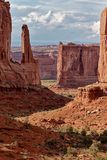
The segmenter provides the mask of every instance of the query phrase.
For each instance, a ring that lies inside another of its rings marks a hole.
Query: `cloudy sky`
[[[21,27],[23,23],[24,23],[28,24],[30,31],[31,37],[31,41],[32,45],[42,44],[55,43],[62,41],[66,42],[68,41],[85,43],[90,42],[99,42],[99,27],[100,23],[99,20],[102,9],[107,6],[107,0],[65,0],[20,0],[22,1],[16,0],[10,0],[11,6],[11,10],[13,22],[12,44],[15,45],[20,45],[20,41]]]

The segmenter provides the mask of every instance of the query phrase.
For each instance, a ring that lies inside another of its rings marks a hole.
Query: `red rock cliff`
[[[38,66],[38,62],[37,60],[35,61],[33,60],[33,56],[31,52],[30,47],[29,33],[27,29],[27,31],[24,35],[28,36],[28,41],[26,41],[25,48],[24,52],[25,56],[24,64],[20,64],[14,63],[11,61],[10,60],[10,54],[11,42],[11,38],[12,24],[10,10],[10,5],[9,3],[2,0],[0,2],[0,87],[6,87],[11,88],[11,87],[15,88],[20,87],[27,87],[31,86],[40,85],[41,84],[40,79]],[[25,40],[26,39],[23,39],[23,43]],[[29,45],[29,48],[26,47],[28,47]]]
[[[83,86],[88,84],[96,82],[98,80],[97,75],[98,64],[99,54],[99,46],[95,46],[81,45],[70,44],[66,45],[60,44],[59,47],[58,59],[57,72],[57,79],[58,85],[62,86],[75,87]]]
[[[99,65],[98,69],[99,71],[99,81],[101,82],[105,82],[103,83],[107,82],[107,8],[105,8],[102,13],[101,15],[100,26],[100,50]]]
[[[9,60],[10,49],[11,43],[11,38],[12,24],[10,12],[10,6],[9,2],[6,2],[2,0],[1,2],[0,0],[0,60],[6,62],[4,61],[8,62]]]

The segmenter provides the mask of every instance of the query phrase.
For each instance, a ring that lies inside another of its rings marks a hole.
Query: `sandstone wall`
[[[103,83],[107,82],[107,8],[105,8],[102,13],[101,15],[100,26],[100,50],[99,65],[98,69],[99,73],[99,81],[101,82],[105,82]]]
[[[59,47],[58,59],[57,68],[57,84],[64,87],[64,86],[73,87],[78,87],[93,83],[97,81],[98,81],[98,76],[97,72],[98,68],[99,50],[99,46],[95,45],[91,46],[92,45],[80,45],[70,44],[66,45],[60,44]]]
[[[9,57],[11,44],[11,40],[12,24],[10,10],[10,4],[8,2],[4,2],[3,0],[1,1],[0,2],[0,61],[4,62],[8,62],[9,61]]]

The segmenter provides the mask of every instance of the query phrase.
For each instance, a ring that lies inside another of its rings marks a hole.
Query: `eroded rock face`
[[[100,26],[100,49],[99,64],[99,68],[98,66],[99,74],[99,81],[102,82],[107,82],[107,8],[105,8],[102,13],[101,15]]]
[[[101,98],[104,94],[104,93],[103,89],[99,86],[101,85],[96,85],[98,84],[94,85],[90,85],[86,87],[84,87],[78,88],[78,95],[76,99],[77,100],[82,103],[89,103],[99,98],[100,96]]]
[[[10,62],[10,56],[11,38],[12,24],[10,10],[10,5],[9,3],[4,1],[0,1],[0,87],[14,88],[21,87],[23,88],[31,86],[40,85],[40,80],[38,64],[38,60],[33,61],[33,56],[31,52],[30,45],[29,34],[27,26],[22,29],[28,32],[25,32],[25,37],[26,37],[28,33],[28,38],[22,40],[24,44],[25,40],[28,40],[28,45],[26,43],[24,46],[24,53],[25,57],[24,62],[25,63],[19,64],[12,62],[12,59]],[[27,49],[26,50],[26,45],[27,45]],[[28,48],[28,53],[27,51]]]
[[[9,2],[6,2],[2,0],[0,2],[0,61],[7,62],[9,62],[9,58],[10,54],[9,56],[10,52],[11,40],[12,24],[10,12],[10,6]]]
[[[65,45],[61,44],[60,43],[59,48],[58,60],[57,71],[58,76],[57,79],[58,85],[63,86],[74,87],[78,87],[83,86],[96,82],[98,79],[97,71],[98,67],[99,51],[99,46],[95,45],[91,46],[90,44],[90,46],[70,44]]]

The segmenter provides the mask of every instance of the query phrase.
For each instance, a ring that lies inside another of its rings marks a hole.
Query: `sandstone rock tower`
[[[107,82],[107,8],[105,8],[102,13],[101,15],[100,26],[100,50],[99,65],[98,69],[99,73],[99,82],[105,82],[103,83]]]
[[[10,6],[9,2],[5,2],[4,0],[0,0],[0,61],[7,62],[9,62],[9,56],[10,52],[11,40],[12,24],[10,10]]]
[[[0,88],[25,88],[34,87],[41,84],[39,73],[38,60],[34,60],[33,57],[33,55],[31,49],[29,35],[29,31],[26,25],[23,25],[22,30],[22,41],[23,55],[22,62],[24,63],[18,64],[17,64],[11,60],[10,62],[10,55],[11,41],[12,23],[10,11],[10,6],[9,2],[5,2],[5,0],[0,0]]]
[[[79,88],[78,93],[78,98],[82,103],[86,102],[87,103],[99,98],[100,97],[107,95],[107,8],[105,8],[102,13],[101,15],[100,24],[100,51],[98,67],[99,76],[98,79],[99,83],[96,83],[92,85],[87,86],[83,88]]]
[[[34,61],[32,52],[30,42],[30,38],[28,26],[27,26],[25,23],[22,27],[21,41],[22,49],[22,63],[33,63]]]

